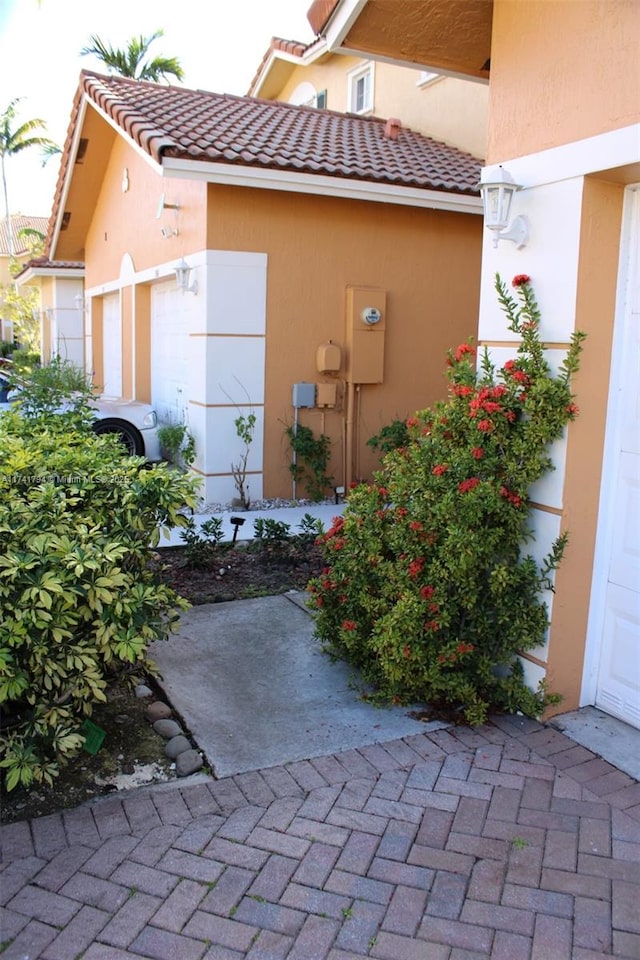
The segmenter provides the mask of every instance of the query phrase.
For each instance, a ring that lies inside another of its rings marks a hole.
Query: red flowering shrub
[[[550,373],[539,334],[539,313],[527,275],[514,278],[515,300],[499,277],[495,286],[511,331],[521,337],[516,357],[496,370],[485,353],[477,367],[474,348],[464,343],[448,355],[449,399],[408,419],[409,444],[387,454],[373,484],[360,484],[350,492],[345,513],[324,537],[328,568],[311,586],[317,636],[335,653],[359,667],[365,681],[375,684],[380,699],[409,703],[423,702],[461,712],[468,723],[483,723],[489,710],[520,710],[531,715],[539,714],[549,699],[544,689],[534,692],[525,686],[518,654],[543,643],[549,620],[541,591],[552,587],[550,575],[560,560],[565,541],[562,535],[541,567],[522,549],[527,538],[528,488],[550,468],[549,447],[577,412],[571,391],[571,376],[576,372],[583,334],[576,334],[557,376]]]

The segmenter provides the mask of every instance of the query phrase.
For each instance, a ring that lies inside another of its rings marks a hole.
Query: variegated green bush
[[[114,436],[94,436],[83,408],[85,398],[81,398],[65,415],[42,408],[0,415],[0,709],[3,715],[0,753],[6,789],[36,781],[50,782],[63,762],[76,754],[85,742],[80,728],[96,703],[104,700],[107,684],[123,673],[141,673],[154,668],[147,659],[150,642],[167,637],[185,603],[171,590],[155,581],[148,564],[161,527],[182,524],[181,507],[195,504],[195,484],[185,476],[125,455]]]

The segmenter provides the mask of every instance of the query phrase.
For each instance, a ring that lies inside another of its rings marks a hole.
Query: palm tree
[[[22,98],[14,98],[0,115],[0,162],[10,257],[14,257],[14,246],[7,187],[6,164],[6,159],[32,147],[39,146],[45,151],[53,151],[57,146],[48,138],[35,132],[46,130],[45,120],[35,118],[14,126],[16,120],[17,106]]]
[[[159,29],[148,37],[134,37],[129,41],[125,50],[112,48],[94,34],[89,37],[89,44],[80,51],[81,55],[94,55],[107,67],[110,72],[134,79],[158,82],[172,76],[179,81],[183,80],[184,72],[177,58],[156,57],[150,60],[146,59],[149,48],[154,41],[164,35],[164,31]]]

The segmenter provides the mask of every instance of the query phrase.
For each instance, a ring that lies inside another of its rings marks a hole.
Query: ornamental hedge
[[[472,724],[484,723],[489,711],[520,711],[535,717],[553,699],[543,685],[534,692],[525,685],[519,654],[543,644],[548,626],[548,612],[542,593],[553,588],[553,575],[567,542],[566,532],[559,537],[541,566],[525,550],[530,537],[528,489],[553,466],[548,448],[577,414],[570,383],[578,368],[583,334],[575,333],[562,365],[554,376],[546,360],[540,336],[540,315],[529,276],[515,276],[512,293],[498,276],[495,290],[511,331],[521,339],[515,356],[497,370],[485,350],[479,361],[471,341],[448,353],[448,398],[408,419],[408,443],[386,454],[372,484],[358,484],[349,493],[346,509],[322,538],[327,566],[309,585],[317,636],[331,652],[356,666],[378,699],[402,703],[425,703]]]
[[[133,676],[154,669],[147,656],[149,643],[167,637],[186,602],[152,577],[149,561],[161,527],[183,523],[179,509],[195,502],[194,484],[186,477],[126,455],[115,437],[93,435],[87,392],[81,389],[60,413],[59,378],[53,370],[43,370],[20,411],[0,415],[0,710],[1,714],[0,761],[7,790],[36,781],[50,783],[62,764],[78,753],[85,741],[82,725],[96,703],[105,700],[106,685],[125,675]]]

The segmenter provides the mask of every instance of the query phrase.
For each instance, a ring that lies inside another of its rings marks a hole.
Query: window
[[[373,111],[374,101],[374,65],[370,62],[349,73],[349,82],[348,109],[352,112],[363,114]]]
[[[296,105],[300,105],[322,109],[326,109],[327,99],[327,90],[316,92],[315,87],[309,81],[304,81],[296,87],[290,96],[289,103]]]

